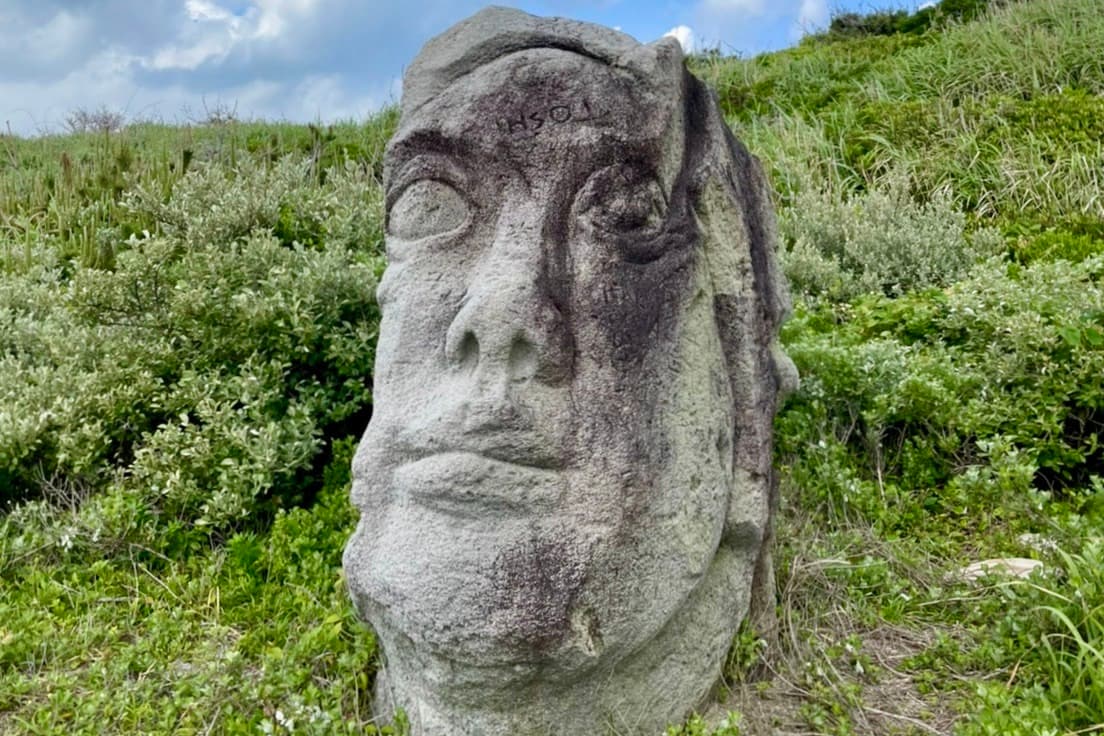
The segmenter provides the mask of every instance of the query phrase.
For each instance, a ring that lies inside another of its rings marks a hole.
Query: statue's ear
[[[771,463],[772,428],[775,412],[783,396],[796,388],[797,372],[778,344],[778,328],[790,309],[789,294],[777,260],[778,235],[768,181],[760,163],[731,135],[710,92],[696,80],[688,115],[695,213],[701,233],[703,253],[712,282],[714,318],[724,353],[733,400],[733,482],[724,534],[725,543],[745,546],[753,537],[769,538],[770,520],[776,505]]]
[[[756,300],[755,317],[762,321],[762,328],[773,337],[791,309],[789,292],[778,263],[779,240],[769,181],[759,161],[735,138],[723,119],[714,94],[695,79],[697,89],[691,97],[689,132],[693,161],[698,161],[694,179],[698,194],[697,211],[702,220],[710,264],[714,269],[714,286],[717,294],[746,294]]]
[[[708,172],[699,199],[698,211],[703,233],[703,243],[712,273],[714,290],[721,303],[734,300],[744,303],[742,340],[752,340],[748,345],[766,346],[768,354],[761,359],[769,367],[772,405],[771,415],[785,397],[797,390],[799,383],[797,369],[783,350],[779,341],[779,328],[792,310],[789,288],[779,262],[780,241],[768,178],[759,160],[751,154],[724,128],[721,135],[730,154],[723,166]]]
[[[751,549],[768,534],[772,508],[770,469],[770,442],[776,381],[772,378],[770,351],[763,348],[762,341],[767,338],[762,297],[756,291],[755,269],[752,264],[752,231],[747,220],[755,214],[744,211],[742,200],[722,171],[716,171],[701,184],[696,203],[696,211],[701,231],[703,251],[712,283],[714,319],[724,355],[732,399],[732,481],[722,541],[734,549]]]

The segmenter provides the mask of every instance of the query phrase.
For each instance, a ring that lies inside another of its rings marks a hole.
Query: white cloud
[[[680,25],[673,28],[663,35],[666,37],[674,37],[680,44],[684,53],[691,53],[694,49],[694,37],[693,30],[688,26],[684,25]]]
[[[282,35],[290,22],[301,21],[307,19],[317,11],[319,3],[315,0],[254,0],[258,10],[256,25],[254,36],[261,39],[276,38]]]
[[[229,20],[233,17],[229,12],[218,6],[206,0],[188,0],[185,4],[186,10],[191,20],[199,22],[202,21],[211,21],[220,22]]]
[[[3,30],[0,34],[0,79],[30,79],[46,75],[57,75],[65,72],[80,61],[89,52],[87,38],[93,26],[78,14],[62,9],[45,17],[34,17],[30,13],[21,14],[18,8],[13,13],[3,18]]]
[[[180,33],[182,43],[175,43],[160,49],[144,64],[154,70],[193,70],[210,62],[217,63],[226,59],[237,47],[257,42],[262,44],[279,39],[288,27],[287,14],[309,14],[315,4],[313,0],[286,0],[280,3],[269,0],[257,0],[239,16],[210,0],[186,0],[186,10],[193,23]]]
[[[206,109],[234,110],[241,119],[281,119],[298,122],[362,118],[399,99],[401,71],[428,37],[478,9],[483,0],[408,0],[381,2],[358,0],[85,0],[0,0],[0,129],[27,135],[63,130],[65,118],[74,110],[107,108],[131,119],[154,119],[172,123],[203,119]]]
[[[27,38],[27,45],[44,53],[58,53],[67,46],[78,42],[81,37],[89,31],[89,25],[85,20],[67,11],[62,11],[53,17],[46,25],[31,32]]]
[[[795,29],[798,33],[798,37],[803,34],[826,27],[830,19],[830,14],[827,0],[802,0],[795,23]]]
[[[208,36],[197,39],[193,44],[186,46],[169,46],[161,49],[154,54],[152,58],[142,60],[142,64],[153,70],[193,70],[208,61],[224,59],[230,52],[234,44],[233,37]]]
[[[697,0],[692,16],[697,48],[717,48],[725,52],[749,55],[778,48],[785,43],[796,41],[805,33],[823,29],[830,20],[829,0]],[[885,4],[885,0],[867,0],[872,2]],[[836,5],[843,0],[832,0]]]

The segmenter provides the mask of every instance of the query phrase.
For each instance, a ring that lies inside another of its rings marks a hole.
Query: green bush
[[[319,187],[301,163],[286,158],[266,168],[248,162],[230,171],[213,164],[197,164],[178,184],[167,201],[155,186],[136,185],[124,198],[124,207],[136,218],[150,221],[162,235],[133,236],[118,244],[112,270],[66,267],[46,254],[28,271],[7,273],[0,281],[0,319],[7,327],[0,338],[0,395],[6,398],[0,416],[0,484],[8,503],[36,497],[57,487],[82,487],[82,497],[105,491],[138,502],[148,523],[198,524],[216,530],[239,525],[264,507],[294,504],[318,486],[315,465],[331,439],[367,422],[376,326],[375,280],[382,267],[379,190],[374,176],[351,164],[335,172]],[[290,222],[310,236],[281,241],[274,234]],[[89,534],[106,544],[106,537],[90,527]],[[135,527],[129,520],[103,528]],[[140,533],[160,540],[149,527]]]
[[[829,193],[812,187],[802,190],[780,216],[780,230],[787,243],[782,255],[783,267],[793,289],[806,297],[846,300],[863,293],[901,294],[907,291],[947,285],[964,275],[971,266],[1004,244],[997,232],[985,229],[966,236],[966,216],[954,207],[946,191],[936,191],[926,204],[913,200],[907,179],[895,173],[884,180],[883,187],[855,196],[845,202],[836,201]]]
[[[1055,154],[1065,149],[1080,146],[1096,147],[1104,143],[1104,98],[1080,88],[1065,88],[1054,94],[1035,95],[1028,98],[996,98],[996,105],[985,134],[996,140],[1007,139],[1010,135],[1024,137],[1028,136],[1045,141]]]
[[[832,17],[828,30],[828,34],[836,36],[867,36],[892,35],[900,32],[901,27],[909,17],[909,12],[901,10],[896,11],[882,11],[863,14],[854,12],[841,13]]]
[[[288,156],[266,164],[246,158],[233,168],[212,164],[198,164],[174,186],[168,199],[156,185],[138,184],[123,197],[123,206],[136,220],[152,223],[181,248],[196,249],[233,243],[256,231],[272,232],[285,245],[344,247],[353,250],[377,250],[382,239],[382,202],[378,194],[378,182],[373,173],[351,162],[331,171],[324,185],[319,186],[311,179],[311,161]]]
[[[931,515],[965,519],[976,528],[1040,504],[1086,512],[1094,477],[1104,475],[1104,450],[1098,441],[1104,426],[1104,314],[1104,258],[1094,257],[1077,264],[1061,261],[1022,268],[991,260],[949,289],[916,293],[897,299],[871,295],[852,306],[804,308],[785,330],[786,346],[803,376],[802,388],[778,418],[778,447],[799,486],[814,494],[808,500],[835,515],[856,514],[901,528]]]
[[[1018,236],[1012,246],[1012,253],[1018,262],[1025,264],[1061,260],[1079,262],[1091,257],[1104,254],[1104,237],[1095,234],[1070,232],[1064,229],[1038,228],[1034,234]]]
[[[911,14],[906,11],[876,11],[864,14],[849,12],[834,16],[825,35],[832,37],[872,36],[902,34],[921,34],[933,28],[950,23],[964,23],[973,20],[990,9],[1007,4],[1011,0],[941,0],[939,2],[920,9]]]

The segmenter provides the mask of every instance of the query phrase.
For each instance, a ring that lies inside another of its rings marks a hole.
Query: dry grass
[[[876,680],[862,684],[861,701],[848,708],[844,714],[853,732],[875,736],[909,733],[950,735],[959,715],[947,701],[923,695],[912,675],[901,669],[902,662],[926,649],[934,640],[934,629],[918,630],[887,625],[881,628],[861,633],[864,652],[876,666]],[[804,712],[811,701],[822,700],[824,696],[803,684],[808,668],[807,664],[818,657],[818,645],[828,647],[833,638],[850,632],[816,631],[800,652],[787,651],[769,657],[763,666],[762,680],[734,684],[727,700],[716,706],[711,720],[719,721],[727,710],[742,713],[742,732],[750,736],[806,736],[824,732],[811,726]],[[843,684],[858,682],[861,678],[854,673],[836,668],[832,674],[842,684],[836,688],[840,703],[849,700]]]
[[[866,564],[870,558],[882,559],[919,589],[936,585],[939,564],[919,564],[901,559],[891,544],[877,540],[871,530],[855,527],[829,535],[817,530],[813,520],[792,516],[779,520],[784,556],[791,556],[787,574],[780,580],[778,630],[771,636],[758,661],[726,685],[727,695],[704,715],[708,723],[718,725],[730,711],[741,714],[740,733],[749,736],[805,736],[815,734],[861,734],[865,736],[899,736],[903,734],[934,734],[950,736],[962,715],[955,707],[955,698],[925,692],[923,672],[911,671],[907,661],[932,647],[939,638],[961,640],[966,647],[969,634],[945,622],[910,616],[892,623],[879,616],[881,601],[866,601],[837,572]],[[842,548],[831,549],[840,539],[847,539]],[[861,558],[855,552],[858,545],[866,548]]]

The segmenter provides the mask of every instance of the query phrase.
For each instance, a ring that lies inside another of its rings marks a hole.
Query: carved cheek
[[[422,381],[426,373],[439,373],[443,368],[443,355],[444,338],[452,315],[458,310],[464,294],[469,270],[461,260],[439,256],[433,259],[417,257],[389,265],[381,283],[379,294],[383,314],[377,351],[376,382],[385,385],[394,382]]]
[[[683,303],[689,284],[689,258],[644,265],[619,262],[605,263],[588,278],[580,279],[575,291],[581,299],[580,312],[594,327],[605,343],[603,347],[612,366],[622,371],[633,372],[643,367],[649,354],[666,352],[675,332],[679,305]]]

